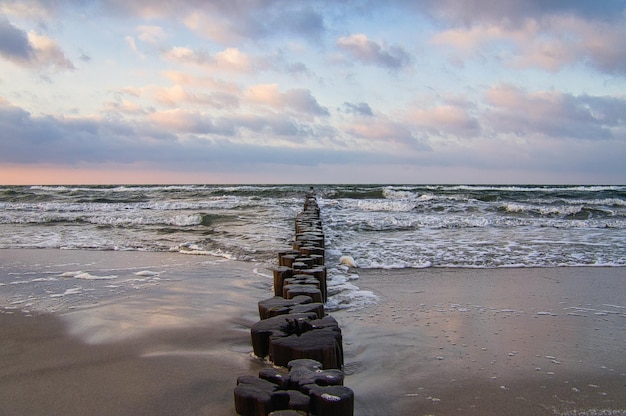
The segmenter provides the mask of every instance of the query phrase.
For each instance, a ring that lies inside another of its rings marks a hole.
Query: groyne
[[[328,296],[325,260],[325,243],[319,207],[314,194],[306,194],[303,209],[295,218],[295,234],[291,248],[278,253],[278,264],[273,271],[273,281],[274,296],[258,303],[259,321],[251,327],[251,339],[254,355],[274,365],[262,369],[257,376],[247,375],[239,376],[234,391],[235,410],[239,415],[246,416],[288,415],[353,416],[354,392],[344,385],[344,374],[342,370],[344,363],[342,336],[341,330],[336,320],[325,312],[324,305]]]

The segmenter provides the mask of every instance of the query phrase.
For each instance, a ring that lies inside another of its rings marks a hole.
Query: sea
[[[250,262],[268,268],[276,264],[277,251],[289,247],[294,235],[294,217],[302,210],[305,193],[314,193],[319,204],[326,238],[326,262],[331,280],[335,283],[336,305],[353,306],[356,301],[373,299],[358,289],[358,269],[431,268],[601,267],[626,267],[626,186],[584,185],[364,185],[189,185],[25,186],[0,186],[0,249],[30,249],[167,252],[182,256],[196,255],[236,262]],[[339,264],[340,256],[351,256],[358,267],[350,268]]]

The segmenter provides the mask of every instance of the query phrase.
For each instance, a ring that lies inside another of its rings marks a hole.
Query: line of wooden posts
[[[344,362],[341,330],[336,320],[325,312],[324,307],[327,297],[326,268],[324,264],[324,237],[318,204],[314,195],[307,193],[302,211],[295,217],[295,238],[290,249],[278,253],[278,266],[274,268],[274,297],[258,302],[260,320],[251,327],[251,337],[254,355],[273,364],[262,369],[257,376],[245,375],[238,377],[234,391],[235,409],[238,414],[244,416],[287,416],[292,415],[353,416],[354,392],[343,384],[344,376],[342,369]]]

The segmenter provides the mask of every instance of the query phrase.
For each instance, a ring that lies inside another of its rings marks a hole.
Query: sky
[[[626,0],[381,0],[213,0],[0,0],[0,184],[333,183],[626,184]]]

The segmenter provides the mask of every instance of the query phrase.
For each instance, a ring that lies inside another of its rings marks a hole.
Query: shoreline
[[[626,414],[626,268],[566,267],[562,268],[478,269],[357,269],[356,285],[379,296],[379,303],[356,310],[341,310],[330,313],[341,325],[344,341],[346,385],[355,391],[355,415],[583,415],[609,409],[612,416]],[[26,272],[52,262],[56,274],[67,257],[76,263],[93,264],[93,270],[129,270],[127,287],[120,272],[112,297],[90,304],[90,285],[111,285],[106,281],[80,281],[84,306],[60,309],[49,315],[29,306],[30,314],[20,312],[28,303],[13,304],[14,310],[0,309],[0,327],[4,336],[0,342],[0,414],[93,415],[235,415],[232,392],[238,374],[255,374],[264,364],[250,355],[249,327],[257,320],[256,303],[271,294],[271,280],[254,272],[254,264],[158,253],[96,252],[21,252],[22,261],[0,250],[0,260],[17,262]],[[160,270],[160,279],[130,287],[137,270]]]

